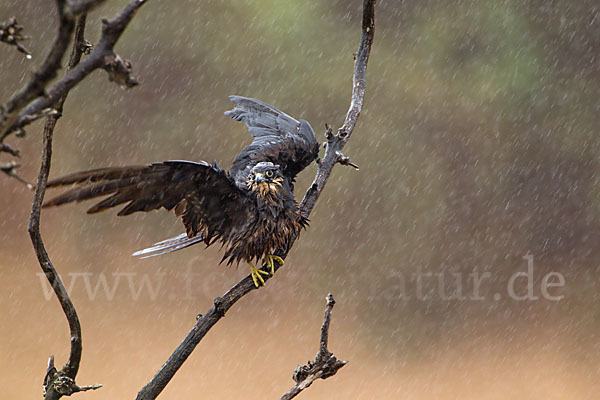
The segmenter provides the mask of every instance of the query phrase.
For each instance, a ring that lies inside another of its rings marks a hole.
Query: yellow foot
[[[276,262],[280,265],[284,265],[284,260],[280,257],[275,255],[267,255],[264,260],[265,264],[269,267],[270,267],[271,275],[275,274],[274,273],[275,266],[274,261],[278,261]]]
[[[253,264],[249,262],[250,268],[250,273],[254,283],[257,288],[260,286],[259,281],[264,287],[265,283],[265,282],[261,275],[261,274],[265,275],[269,275],[269,273],[265,271],[255,268]]]

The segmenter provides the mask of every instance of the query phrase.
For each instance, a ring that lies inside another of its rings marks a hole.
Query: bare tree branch
[[[69,360],[61,371],[63,376],[73,382],[78,371],[81,355],[81,328],[77,314],[66,290],[47,253],[40,234],[40,213],[50,168],[52,149],[52,139],[53,129],[50,122],[47,122],[44,131],[42,162],[35,190],[33,205],[28,229],[35,252],[41,267],[51,285],[68,320],[71,338],[71,349]],[[63,394],[60,386],[54,386],[60,377],[56,369],[49,365],[45,381],[45,399],[59,399]]]
[[[19,25],[15,17],[13,17],[9,19],[9,21],[4,23],[0,23],[0,41],[8,44],[16,46],[18,51],[25,54],[28,59],[32,59],[31,53],[28,49],[23,46],[21,42],[30,38],[22,35],[23,26]]]
[[[5,104],[0,107],[0,133],[4,133],[5,127],[11,126],[16,118],[19,111],[37,97],[42,95],[46,86],[56,75],[61,66],[61,61],[69,45],[75,26],[74,18],[69,15],[65,12],[65,0],[56,0],[59,17],[59,30],[54,42],[48,55],[39,70],[33,74],[29,82],[23,89],[18,92]]]
[[[5,152],[10,154],[16,157],[20,157],[20,151],[17,149],[15,149],[8,145],[0,142],[0,152]]]
[[[324,354],[328,352],[328,342],[329,328],[331,319],[331,315],[333,308],[335,304],[335,300],[331,292],[326,298],[327,303],[326,304],[326,308],[325,312],[324,319],[321,330],[321,335],[319,345],[319,355]]]
[[[335,164],[340,163],[357,167],[351,163],[349,159],[343,155],[342,150],[352,133],[362,109],[366,85],[366,69],[374,36],[375,14],[374,15],[375,0],[363,0],[362,34],[354,65],[352,99],[344,123],[335,136],[329,126],[326,133],[325,156],[320,160],[317,174],[311,186],[305,195],[300,207],[306,217],[310,214]]]
[[[345,361],[339,361],[327,348],[329,329],[332,311],[335,301],[331,293],[326,298],[327,302],[324,319],[321,330],[321,336],[319,350],[314,361],[309,361],[306,365],[298,366],[295,370],[293,376],[296,385],[281,397],[281,400],[289,400],[295,397],[302,391],[310,386],[316,379],[326,379],[336,374],[338,370],[348,363]]]
[[[77,0],[79,1],[68,0],[66,9],[68,13],[75,16],[80,14],[87,13],[107,0]]]
[[[0,163],[0,170],[9,176],[26,185],[28,189],[32,190],[35,187],[20,176],[17,174],[15,170],[21,166],[20,164],[13,161],[12,161],[8,163]]]
[[[70,395],[76,392],[97,389],[100,385],[81,387],[75,384],[75,378],[79,369],[82,351],[81,326],[74,306],[66,290],[45,249],[40,232],[40,214],[51,164],[53,133],[57,122],[61,115],[67,92],[56,103],[56,112],[48,116],[44,128],[44,133],[42,162],[36,186],[28,230],[40,265],[46,277],[53,288],[69,324],[71,343],[71,349],[68,361],[60,371],[55,370],[53,356],[50,357],[46,375],[44,379],[44,399],[49,400],[55,400],[65,395]],[[76,26],[73,47],[67,71],[71,70],[78,64],[85,49],[85,42],[84,35],[86,20],[86,13],[79,17]]]
[[[303,216],[309,216],[335,164],[340,162],[345,158],[341,152],[351,135],[362,108],[365,90],[366,70],[374,33],[375,0],[363,0],[362,34],[354,68],[352,97],[351,104],[343,125],[335,136],[328,128],[325,157],[319,162],[318,172],[313,183],[306,193],[300,207]],[[137,400],[147,400],[154,399],[159,395],[205,335],[225,314],[238,300],[256,288],[250,275],[236,284],[222,296],[214,299],[214,303],[207,313],[200,317],[192,329],[154,376],[138,393]],[[293,245],[293,239],[288,249],[276,252],[283,260]],[[279,269],[281,265],[276,265],[275,272]],[[268,271],[267,266],[263,266],[263,271]],[[271,276],[264,276],[265,282]]]
[[[56,0],[59,17],[58,34],[50,51],[39,70],[32,77],[29,82],[6,103],[0,106],[0,152],[7,152],[14,156],[20,156],[18,151],[3,143],[4,139],[12,132],[23,135],[22,127],[40,117],[47,116],[44,128],[42,162],[36,185],[28,229],[35,252],[43,272],[51,285],[69,324],[71,346],[68,362],[58,371],[54,365],[54,357],[50,356],[43,385],[45,400],[56,400],[77,392],[97,389],[102,385],[79,386],[74,382],[79,369],[82,351],[81,328],[78,316],[73,304],[62,282],[47,253],[40,232],[40,222],[41,210],[51,164],[53,135],[56,124],[62,113],[64,103],[70,90],[93,70],[101,67],[107,69],[110,80],[130,88],[138,83],[130,77],[131,64],[117,56],[113,51],[114,46],[133,17],[136,11],[146,0],[131,0],[121,13],[111,21],[103,20],[103,30],[98,46],[86,62],[80,64],[81,56],[88,51],[90,46],[84,38],[87,11],[106,0],[80,0],[76,2],[65,0]],[[27,52],[18,42],[25,39],[20,33],[23,28],[17,24],[16,19],[12,19],[6,24],[0,24],[0,40],[15,45],[22,51]],[[56,75],[74,33],[73,48],[65,76],[46,93],[46,86]],[[14,171],[19,165],[14,162],[0,164],[1,171],[25,183]]]
[[[29,226],[29,231],[33,245],[41,267],[54,290],[68,321],[71,335],[71,348],[69,360],[59,373],[54,367],[53,357],[50,358],[44,384],[45,399],[57,399],[70,391],[68,384],[57,384],[63,377],[74,385],[74,380],[79,368],[82,350],[80,323],[75,309],[64,286],[47,253],[40,234],[40,215],[51,163],[52,147],[52,138],[55,125],[61,114],[48,115],[44,130],[44,136],[42,162],[36,186]],[[85,25],[85,15],[80,18],[78,25],[78,35],[75,39],[71,60],[70,67],[76,66],[81,56],[78,43],[83,40],[83,36]],[[61,110],[65,99],[66,95],[59,100],[58,106]]]
[[[128,82],[136,81],[129,76],[125,78],[115,78],[113,70],[117,69],[122,75],[124,71],[131,71],[131,65],[114,53],[114,46],[137,11],[147,0],[131,0],[125,8],[112,20],[103,20],[103,26],[101,38],[91,54],[82,62],[67,73],[65,77],[44,92],[47,83],[55,76],[64,52],[63,46],[68,46],[73,29],[74,23],[71,17],[73,10],[77,11],[86,10],[98,4],[104,0],[94,1],[81,1],[71,6],[70,12],[65,11],[65,0],[57,0],[61,17],[61,28],[52,50],[41,70],[23,90],[1,108],[0,113],[0,144],[10,133],[20,130],[43,115],[44,110],[54,106],[57,101],[92,72],[99,68],[107,69],[112,80]],[[134,86],[127,83],[127,87]]]
[[[50,356],[46,373],[43,384],[44,398],[47,399],[57,399],[63,396],[69,396],[74,393],[99,389],[103,385],[97,384],[79,387],[73,379],[67,376],[61,371],[57,371],[54,365],[54,356]]]

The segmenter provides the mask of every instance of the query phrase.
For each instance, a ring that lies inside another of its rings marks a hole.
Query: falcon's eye
[[[272,178],[273,176],[273,171],[271,170],[267,170],[265,174],[267,176],[265,177]]]

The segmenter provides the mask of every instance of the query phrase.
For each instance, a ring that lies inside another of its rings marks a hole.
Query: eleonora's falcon
[[[167,161],[143,166],[109,167],[74,173],[48,182],[48,187],[72,185],[71,189],[45,203],[46,207],[108,195],[86,212],[93,213],[127,203],[117,214],[122,216],[141,211],[145,212],[163,207],[181,217],[186,230],[183,234],[157,243],[152,247],[133,253],[145,257],[166,254],[202,242],[208,246],[218,240],[227,248],[221,261],[227,260],[228,265],[243,260],[249,264],[252,278],[257,287],[265,282],[261,275],[269,273],[255,267],[253,263],[261,260],[274,272],[275,262],[284,263],[281,258],[272,254],[278,249],[286,250],[290,242],[307,224],[307,219],[301,215],[293,195],[294,177],[318,157],[319,146],[313,130],[307,121],[295,119],[259,100],[237,96],[229,96],[235,107],[224,114],[245,124],[254,140],[234,160],[229,172],[223,171],[216,162]]]

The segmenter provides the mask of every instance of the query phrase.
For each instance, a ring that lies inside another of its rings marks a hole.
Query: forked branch
[[[28,49],[23,46],[22,42],[29,39],[29,37],[22,34],[23,26],[19,25],[15,17],[11,17],[8,22],[0,23],[0,41],[16,47],[18,51],[26,55],[28,59],[32,59],[31,53]]]
[[[144,4],[147,0],[131,0],[123,10],[112,20],[103,20],[103,26],[101,38],[89,56],[66,74],[64,78],[57,82],[49,88],[45,88],[50,80],[55,77],[64,54],[72,36],[75,25],[74,16],[78,13],[82,13],[100,4],[105,0],[75,2],[62,0],[57,0],[60,18],[60,25],[59,32],[51,51],[38,72],[33,74],[31,81],[19,92],[5,104],[0,107],[0,145],[10,133],[21,131],[26,125],[46,115],[45,111],[56,105],[57,101],[92,72],[97,69],[102,68],[107,70],[111,79],[130,87],[135,85],[135,79],[130,76],[131,70],[131,65],[114,53],[114,47],[138,9]],[[124,72],[128,76],[123,77]],[[118,72],[118,77],[114,71]]]
[[[49,400],[56,400],[77,392],[97,389],[102,385],[79,386],[74,382],[79,368],[82,353],[81,326],[74,306],[65,288],[46,251],[40,232],[40,214],[51,164],[53,134],[57,121],[61,117],[63,106],[70,89],[92,70],[81,71],[80,80],[76,82],[69,81],[71,75],[90,59],[79,64],[83,54],[89,46],[84,37],[87,10],[104,0],[95,1],[81,1],[77,3],[58,1],[60,21],[59,35],[49,57],[45,63],[44,76],[37,76],[20,92],[4,106],[0,126],[27,101],[43,91],[48,78],[55,74],[62,57],[62,46],[70,42],[70,35],[74,32],[73,50],[67,68],[66,76],[52,88],[62,88],[39,98],[36,102],[47,102],[47,107],[53,106],[54,110],[48,114],[44,129],[42,161],[36,186],[28,230],[37,258],[44,273],[55,293],[69,324],[71,343],[69,361],[59,370],[55,369],[53,356],[50,357],[44,381],[44,399]],[[103,55],[113,55],[112,48],[132,17],[135,11],[145,0],[133,0],[116,19],[105,22],[102,36],[98,48],[105,49],[98,54]],[[75,7],[81,14],[75,24],[72,20],[73,10],[69,7]],[[3,172],[14,174],[15,164],[8,164]],[[30,123],[33,113],[24,113]],[[41,112],[42,108],[34,109],[34,113]]]
[[[331,293],[326,298],[327,302],[324,319],[321,330],[321,336],[319,350],[314,361],[308,361],[307,364],[297,367],[293,374],[293,378],[296,383],[296,385],[281,397],[281,400],[288,400],[292,399],[318,379],[326,379],[336,374],[338,370],[348,363],[345,361],[338,360],[328,349],[328,342],[329,328],[331,320],[331,314],[335,301]]]

